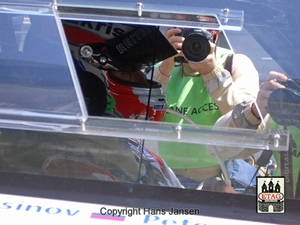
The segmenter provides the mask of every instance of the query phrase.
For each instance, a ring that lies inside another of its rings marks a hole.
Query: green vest
[[[205,89],[204,82],[202,76],[188,76],[182,77],[181,71],[180,67],[175,67],[172,71],[170,80],[166,91],[167,103],[167,107],[181,113],[200,125],[207,125],[212,126],[221,116],[219,109]],[[199,168],[218,165],[218,161],[207,153],[205,145],[162,141],[158,143],[159,155],[164,159],[170,168],[177,169]],[[227,49],[218,48],[216,55],[218,65],[223,66],[227,55],[232,52]],[[163,121],[168,122],[172,122],[178,124],[186,124],[184,120],[167,112],[164,117]]]
[[[288,151],[273,151],[274,157],[276,161],[277,165],[277,167],[275,171],[274,172],[273,176],[284,176],[286,184],[285,188],[286,192],[286,197],[294,197],[296,189],[296,185],[298,181],[298,176],[300,168],[300,132],[299,128],[297,128],[293,126],[290,126],[286,128],[289,130],[290,134],[290,140],[289,147]],[[271,121],[271,127],[274,129],[283,129],[283,127],[278,125],[273,121]]]

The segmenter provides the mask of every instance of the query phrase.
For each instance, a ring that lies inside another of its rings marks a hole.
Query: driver
[[[156,27],[150,26],[140,26],[84,21],[67,21],[63,21],[64,28],[80,83],[87,108],[90,116],[107,116],[121,118],[143,119],[161,121],[165,110],[165,97],[161,92],[161,85],[157,82],[147,80],[142,71],[152,64],[176,53],[174,49]],[[45,162],[43,168],[46,173],[56,175],[79,177],[146,184],[165,186],[182,187],[177,178],[164,161],[134,138],[112,138],[99,136],[95,138],[88,138],[98,147],[96,152],[88,154],[89,149],[72,155],[57,155],[49,157]],[[163,49],[153,52],[157,42]]]
[[[79,22],[69,21],[64,21],[63,24],[75,64],[88,109],[90,115],[137,119],[144,119],[156,121],[161,121],[165,111],[166,101],[165,96],[161,91],[161,84],[146,78],[143,71],[153,64],[177,53],[157,28],[150,26],[143,26],[83,21]],[[90,82],[86,81],[86,71],[91,73],[102,81],[106,93],[100,93],[104,88],[99,88],[99,84],[95,84],[96,77]],[[96,104],[98,109],[106,105],[106,109],[95,111],[94,110]],[[159,48],[154,47],[159,43]],[[89,91],[93,87],[93,92]],[[95,96],[99,96],[97,100]]]

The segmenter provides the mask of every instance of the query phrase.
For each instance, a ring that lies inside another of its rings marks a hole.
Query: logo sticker
[[[121,222],[125,220],[126,216],[114,215],[106,214],[96,213],[92,213],[90,217],[90,218],[97,219],[109,220],[116,221],[121,221]]]
[[[257,213],[284,213],[285,211],[285,202],[284,198],[285,188],[285,177],[257,177]]]

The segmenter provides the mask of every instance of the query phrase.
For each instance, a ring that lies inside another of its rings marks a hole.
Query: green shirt
[[[182,76],[180,67],[175,67],[172,71],[170,80],[166,91],[167,103],[167,107],[185,115],[196,123],[196,124],[212,126],[221,115],[218,107],[208,93],[207,93],[202,76]],[[166,162],[170,168],[177,169],[199,168],[218,165],[218,161],[207,153],[205,145],[194,144],[173,142],[163,142],[158,143],[159,154]],[[218,65],[223,66],[227,55],[230,51],[226,49],[220,49],[219,47],[218,52],[217,61]],[[171,122],[179,124],[187,123],[183,119],[168,113],[164,117],[164,122]]]

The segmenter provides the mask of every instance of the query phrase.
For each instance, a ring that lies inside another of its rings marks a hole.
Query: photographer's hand
[[[268,113],[267,109],[268,103],[268,99],[272,92],[277,89],[280,88],[284,88],[286,87],[277,81],[286,82],[287,80],[289,78],[282,73],[280,73],[273,71],[272,70],[269,74],[268,78],[260,85],[260,90],[259,90],[256,102],[259,109],[263,117]],[[252,113],[258,118],[260,118],[258,111],[254,103],[252,106]]]
[[[175,65],[175,63],[174,58],[178,56],[183,56],[183,53],[179,50],[178,49],[180,49],[182,48],[182,44],[184,40],[184,37],[180,36],[175,36],[175,34],[177,34],[181,33],[181,29],[177,28],[171,28],[173,29],[168,29],[165,36],[175,49],[177,49],[178,50],[178,52],[178,54],[174,56],[164,60],[160,66],[159,69],[162,74],[166,76],[170,76],[170,74]]]

